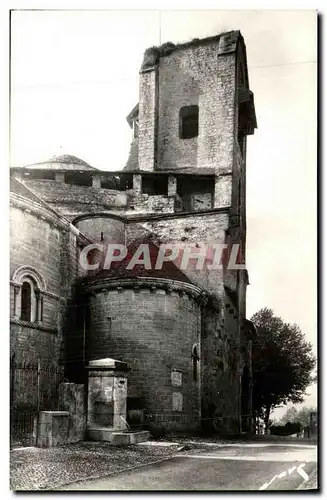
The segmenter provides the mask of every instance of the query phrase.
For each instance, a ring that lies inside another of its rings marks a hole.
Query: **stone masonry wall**
[[[35,216],[28,209],[23,211],[19,208],[11,207],[10,212],[10,244],[11,248],[10,263],[10,270],[11,276],[17,267],[24,265],[34,266],[45,280],[47,291],[60,296],[60,252],[61,238],[60,229],[50,225],[47,221]]]
[[[127,214],[144,213],[174,213],[175,198],[162,195],[154,195],[142,194],[134,198],[133,204]]]
[[[192,361],[192,348],[195,343],[199,345],[200,337],[200,309],[198,304],[186,294],[181,296],[176,292],[167,293],[163,290],[142,289],[138,292],[131,289],[121,291],[113,290],[100,292],[90,296],[90,315],[91,331],[87,341],[88,359],[98,359],[109,356],[127,363],[131,368],[128,377],[128,395],[132,398],[142,398],[147,413],[152,415],[155,422],[161,422],[165,427],[178,428],[194,428],[199,422],[200,403],[198,381],[193,382]],[[171,374],[173,368],[182,372],[182,386],[172,387]],[[182,394],[183,401],[181,411],[173,411],[173,391]],[[107,318],[111,318],[111,327]]]
[[[96,217],[98,216],[86,217],[76,222],[76,227],[85,235],[91,238],[93,241],[100,242],[102,232],[103,240],[104,242],[119,243],[124,244],[125,240],[125,221],[121,219],[112,217],[108,216]]]
[[[127,243],[137,238],[147,237],[149,233],[154,233],[154,240],[160,243],[180,243],[186,246],[190,246],[195,252],[199,249],[196,245],[209,245],[225,242],[225,231],[228,226],[228,214],[224,212],[216,212],[205,214],[193,214],[190,216],[181,216],[152,219],[142,222],[137,222],[129,221],[126,227],[126,235]],[[194,264],[191,263],[184,272],[195,284],[203,287],[209,291],[218,295],[222,294],[223,281],[221,270],[209,270],[205,264],[204,269],[196,270]]]
[[[11,278],[17,268],[21,266],[31,266],[39,272],[46,284],[46,291],[51,294],[42,294],[43,302],[43,317],[41,325],[31,325],[25,322],[21,322],[19,317],[15,316],[14,293],[14,286],[11,284],[11,293],[10,314],[11,322],[10,352],[15,354],[17,360],[35,362],[39,359],[46,363],[54,363],[59,362],[62,339],[58,329],[60,305],[60,256],[61,234],[60,229],[37,217],[29,211],[12,206],[10,210],[10,274]]]
[[[238,352],[235,346],[235,338],[237,330],[237,322],[226,306],[226,304],[222,304],[222,308],[219,312],[206,308],[203,315],[203,326],[202,347],[201,347],[203,359],[202,380],[202,399],[203,417],[209,419],[208,424],[212,423],[216,431],[222,433],[237,433],[239,430],[239,383],[238,360]]]
[[[164,195],[150,195],[132,190],[122,191],[67,184],[51,180],[23,180],[27,187],[28,187],[56,210],[61,213],[66,215],[71,219],[75,216],[81,215],[85,213],[109,212],[119,215],[123,215],[126,213],[170,213],[174,211],[175,198]]]
[[[71,206],[73,208],[75,202],[84,205],[84,212],[94,211],[93,205],[101,207],[101,210],[108,210],[111,208],[126,207],[127,203],[127,197],[126,193],[119,191],[107,189],[100,189],[91,187],[68,184],[51,180],[24,180],[24,184],[30,189],[47,202],[59,208],[62,206]]]
[[[155,152],[157,109],[157,83],[158,77],[156,68],[153,68],[152,70],[140,73],[139,107],[139,137],[138,141],[139,169],[145,171],[151,171],[154,169],[155,161]]]
[[[34,328],[30,326],[15,324],[11,324],[10,333],[10,351],[11,355],[15,352],[15,358],[20,361],[24,361],[32,363],[36,363],[40,359],[43,364],[50,365],[58,364],[61,356],[61,350],[62,346],[61,341],[61,337],[57,331],[44,330],[42,327]]]
[[[59,388],[59,406],[60,410],[64,410],[69,412],[69,420],[67,442],[71,443],[80,441],[84,439],[85,433],[86,421],[85,386],[82,384],[66,383],[62,383]]]
[[[15,352],[16,360],[27,360],[35,363],[39,358],[42,363],[59,364],[62,360],[63,325],[66,312],[66,299],[70,293],[72,283],[77,276],[76,257],[77,253],[75,237],[72,233],[63,230],[59,224],[50,223],[46,216],[37,216],[28,208],[22,209],[13,205],[10,210],[10,277],[21,266],[31,266],[40,274],[45,283],[45,290],[41,290],[43,305],[42,321],[35,323],[22,322],[15,312],[14,297],[14,285],[11,283],[11,302],[10,307],[11,329],[11,338],[10,345],[11,355]]]
[[[210,44],[188,47],[187,49],[174,51],[171,55],[160,59],[159,74],[158,144],[158,169],[194,167],[211,167],[215,172],[231,171],[233,159],[234,121],[235,74],[235,54],[223,55],[218,55],[218,42]],[[188,140],[179,138],[179,112],[182,106],[199,105],[199,136]]]

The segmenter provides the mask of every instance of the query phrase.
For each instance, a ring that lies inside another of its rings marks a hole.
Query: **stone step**
[[[150,437],[150,433],[147,431],[126,432],[107,428],[88,428],[87,431],[87,438],[96,441],[104,441],[109,443],[113,445],[124,445],[135,444],[140,443],[144,441],[148,441]]]

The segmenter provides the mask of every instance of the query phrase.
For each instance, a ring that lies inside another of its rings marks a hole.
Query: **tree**
[[[318,377],[317,368],[315,372],[315,373],[312,378],[312,382],[315,383],[319,382],[318,381]]]
[[[310,425],[310,413],[318,410],[314,407],[303,407],[298,409],[294,407],[290,407],[286,412],[280,420],[279,419],[278,425],[284,425],[288,422],[297,422],[301,423],[302,427],[306,427]]]
[[[274,425],[270,426],[270,433],[273,435],[278,435],[289,436],[293,434],[299,434],[303,428],[302,424],[299,422],[287,422],[286,424],[281,426],[279,425]]]
[[[267,432],[270,414],[273,409],[288,402],[297,403],[303,402],[306,388],[312,381],[312,372],[316,363],[311,344],[306,341],[304,335],[296,324],[284,323],[282,319],[274,315],[272,309],[264,308],[253,315],[251,321],[256,325],[258,338],[253,347],[253,409],[257,417],[263,418]]]

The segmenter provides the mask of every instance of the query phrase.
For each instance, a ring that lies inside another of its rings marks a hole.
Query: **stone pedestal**
[[[95,188],[100,189],[101,187],[101,176],[98,174],[94,174],[92,177],[92,187]]]
[[[127,364],[110,358],[92,361],[87,365],[88,374],[88,399],[87,422],[87,429],[127,430],[126,422],[127,400],[127,373],[129,370]]]
[[[87,422],[87,438],[96,441],[105,441],[113,445],[125,445],[148,441],[150,434],[146,431],[132,432],[128,430],[126,419],[127,413],[127,372],[130,370],[127,364],[110,358],[92,361],[87,365],[88,374],[88,399]]]
[[[37,447],[43,447],[48,448],[64,444],[66,444],[68,440],[69,426],[69,412],[65,411],[41,411],[39,414]]]

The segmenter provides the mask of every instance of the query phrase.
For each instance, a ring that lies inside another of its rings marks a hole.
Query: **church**
[[[127,117],[127,124],[131,129],[132,140],[128,159],[123,170],[110,171],[96,169],[77,157],[66,154],[30,165],[10,168],[10,349],[16,360],[33,363],[38,362],[63,367],[66,381],[85,384],[85,365],[91,361],[110,358],[124,362],[129,366],[128,381],[127,416],[141,409],[144,422],[171,431],[195,431],[210,425],[217,431],[233,434],[249,430],[251,423],[252,363],[252,345],[256,331],[246,316],[246,291],[249,281],[246,266],[246,162],[247,136],[252,135],[257,126],[253,94],[249,88],[245,43],[240,31],[232,31],[179,44],[168,43],[146,49],[139,75],[139,101]],[[112,244],[125,246],[130,252],[141,244],[148,244],[152,256],[157,257],[160,245],[182,244],[194,250],[207,245],[224,244],[227,249],[238,244],[240,267],[235,269],[223,264],[214,269],[193,265],[184,269],[168,258],[160,269],[138,265],[130,268],[127,258],[116,262],[107,270],[100,253],[87,248],[105,248]],[[83,252],[88,254],[88,262],[97,263],[92,270],[85,270],[80,264]]]

